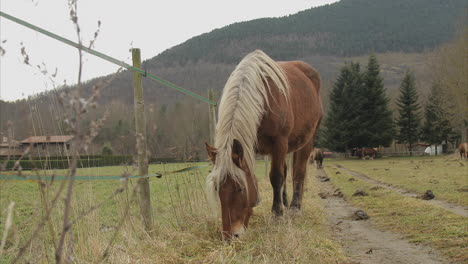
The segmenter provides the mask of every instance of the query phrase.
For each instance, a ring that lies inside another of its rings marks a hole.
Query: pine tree
[[[360,68],[360,64],[352,62],[348,65],[349,69],[349,76],[347,80],[344,92],[344,98],[343,102],[344,114],[341,122],[346,125],[343,129],[345,137],[347,138],[346,148],[350,149],[358,147],[366,146],[367,134],[367,130],[363,121],[363,106],[366,101],[366,97],[362,92],[364,86],[363,81],[364,76]]]
[[[330,106],[324,124],[326,129],[325,138],[326,147],[336,151],[345,151],[353,148],[387,146],[389,145],[393,137],[393,126],[392,113],[388,107],[388,99],[386,96],[378,63],[376,58],[373,54],[370,58],[366,71],[362,74],[359,63],[348,63],[341,69],[340,74],[334,85],[333,89],[330,96]]]
[[[345,151],[354,145],[356,141],[353,136],[353,132],[360,127],[359,121],[357,118],[359,107],[358,105],[360,101],[358,97],[358,91],[361,85],[361,76],[359,63],[351,63],[345,65],[340,71],[339,75],[333,86],[330,96],[330,105],[324,123],[325,131],[323,140],[326,146],[332,150],[337,151]]]
[[[420,113],[419,115],[420,106],[418,103],[418,95],[416,90],[415,81],[414,77],[412,73],[408,71],[405,75],[400,87],[400,95],[396,103],[398,107],[399,115],[396,121],[397,127],[397,133],[396,138],[398,143],[405,143],[409,145],[410,156],[412,155],[412,151],[414,143],[418,141],[419,137],[420,123]]]
[[[344,111],[343,107],[345,83],[350,73],[348,68],[346,64],[345,66],[341,68],[340,73],[338,77],[333,86],[329,99],[330,105],[328,110],[327,115],[324,121],[324,126],[326,131],[324,140],[327,147],[332,150],[337,151],[344,151],[346,144],[346,139],[344,135],[343,125],[340,121],[343,119]]]
[[[449,137],[453,130],[450,124],[450,113],[446,101],[445,95],[441,89],[440,85],[434,84],[431,89],[431,92],[426,105],[425,110],[425,121],[422,130],[423,139],[428,143],[436,145],[436,156],[437,154],[437,145],[443,142],[444,140],[447,141]]]
[[[386,95],[386,91],[383,84],[383,79],[380,74],[380,68],[376,56],[372,54],[370,55],[366,71],[363,77],[363,82],[364,86],[361,90],[362,103],[361,113],[359,117],[363,126],[362,139],[360,142],[361,146],[372,147],[383,146],[387,146],[391,143],[394,134],[392,114],[388,106],[389,100]]]

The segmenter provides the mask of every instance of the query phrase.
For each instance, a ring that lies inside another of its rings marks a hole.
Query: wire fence
[[[458,153],[458,149],[447,149],[443,151],[438,151],[437,154],[433,150],[431,151],[422,150],[408,151],[389,151],[391,150],[377,151],[376,154],[376,158],[395,157],[409,157],[426,156],[445,155],[449,155]],[[326,154],[326,158],[338,158],[342,159],[349,158],[360,158],[357,156],[353,156],[352,153],[348,152],[329,152]]]
[[[141,217],[138,210],[140,202],[137,193],[137,183],[133,177],[137,172],[134,166],[112,166],[105,168],[86,168],[78,169],[76,177],[77,183],[73,194],[74,198],[71,215],[74,232],[80,236],[75,243],[84,243],[81,239],[85,237],[100,236],[92,238],[102,243],[101,251],[108,247],[110,251],[117,250],[111,245],[122,242],[115,236],[129,236],[129,240],[147,233],[142,230]],[[46,182],[44,175],[29,181],[20,181],[0,179],[0,221],[6,219],[9,213],[2,209],[8,208],[10,201],[15,201],[14,227],[11,231],[0,229],[0,238],[6,233],[6,256],[0,256],[0,260],[7,260],[1,257],[24,255],[21,260],[31,260],[39,253],[38,259],[46,259],[41,254],[53,254],[54,245],[57,234],[61,229],[60,225],[63,220],[63,205],[56,202],[56,194],[60,192],[62,186],[59,176]],[[151,164],[149,168],[152,206],[152,213],[155,217],[155,230],[163,230],[167,233],[175,233],[190,230],[195,224],[203,225],[209,221],[210,209],[205,196],[205,178],[211,167],[207,162],[183,162],[179,163],[167,163]],[[45,217],[49,208],[58,207],[55,211],[51,212],[49,217]],[[56,170],[48,172],[50,176],[65,171]],[[18,255],[18,248],[24,248],[29,249]],[[103,174],[115,175],[118,173],[122,174],[118,178],[113,176],[103,176]],[[92,176],[90,172],[101,175]],[[13,177],[7,173],[5,177]],[[104,259],[107,253],[102,253]],[[14,262],[10,259],[6,262]]]
[[[74,42],[68,39],[62,37],[32,24],[1,11],[0,12],[0,16],[12,21],[23,26],[45,35],[68,45],[84,51],[88,53],[115,64],[127,69],[134,71],[159,83],[165,86],[176,90],[185,94],[193,97],[212,105],[216,105],[217,103],[209,99],[203,97],[195,93],[178,86],[155,75],[147,72],[145,70],[135,67],[124,62],[102,53],[94,50],[90,48]]]
[[[0,209],[10,208],[6,211],[0,210],[0,221],[15,217],[13,225],[6,225],[0,232],[1,243],[0,252],[5,249],[6,258],[0,253],[0,262],[16,263],[20,262],[50,262],[58,256],[57,263],[66,260],[70,262],[74,248],[81,248],[83,254],[94,249],[86,244],[91,241],[101,244],[101,257],[90,262],[101,262],[109,259],[119,236],[147,235],[155,230],[141,230],[141,219],[138,209],[144,198],[137,195],[141,178],[148,178],[151,188],[152,214],[157,216],[157,228],[181,231],[193,227],[195,223],[207,222],[208,212],[204,188],[205,178],[209,169],[208,163],[191,163],[187,162],[150,164],[148,175],[138,175],[137,163],[125,157],[80,156],[82,145],[88,146],[87,138],[91,139],[99,131],[101,119],[89,126],[89,134],[76,132],[76,145],[81,147],[74,150],[75,155],[70,155],[66,146],[56,158],[46,148],[34,158],[28,147],[19,157],[8,157],[0,162]],[[166,86],[213,105],[216,103],[138,68],[72,41],[0,11],[0,16],[76,48],[91,54],[152,79]],[[71,126],[76,128],[80,124],[77,118],[85,112],[87,106],[94,102],[97,95],[93,94],[89,99],[67,100],[77,105],[70,104],[69,108],[75,121]],[[34,131],[34,135],[44,134],[45,121],[30,108]],[[66,235],[73,227],[73,235]],[[36,131],[34,120],[39,124]],[[71,14],[76,11],[71,7]],[[115,166],[123,163],[127,165]]]

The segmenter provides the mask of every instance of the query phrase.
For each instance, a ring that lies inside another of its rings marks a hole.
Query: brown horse
[[[272,213],[277,216],[283,215],[283,205],[288,206],[285,181],[287,172],[285,158],[288,152],[293,152],[293,197],[290,206],[299,210],[301,206],[307,162],[312,149],[313,139],[322,117],[322,105],[319,93],[320,85],[320,75],[309,65],[301,61],[275,62],[261,51],[257,50],[247,55],[239,64],[229,78],[224,88],[219,107],[219,117],[216,129],[215,148],[206,144],[208,154],[214,165],[212,172],[207,177],[207,188],[213,199],[220,199],[221,209],[223,238],[228,239],[239,236],[247,226],[254,207],[258,204],[259,196],[255,174],[255,153],[271,156],[270,181],[273,187],[273,198]]]
[[[360,158],[364,160],[365,159],[368,157],[371,159],[373,159],[376,157],[378,149],[376,148],[358,148],[356,149],[355,150],[354,155],[359,157]]]
[[[464,159],[468,158],[468,143],[465,142],[460,144],[458,149],[460,154],[460,158],[463,159]]]
[[[315,161],[317,169],[319,169],[323,167],[323,162],[324,156],[323,151],[319,148],[314,148],[312,154],[312,160]]]

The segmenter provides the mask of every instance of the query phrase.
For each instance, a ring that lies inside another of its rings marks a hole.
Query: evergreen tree
[[[363,83],[364,76],[360,68],[360,64],[351,62],[348,67],[350,73],[345,86],[343,105],[342,105],[344,113],[343,118],[341,122],[346,126],[343,129],[344,134],[347,139],[346,149],[353,149],[351,148],[366,146],[367,134],[368,134],[362,117],[364,111],[363,108],[366,100],[365,96],[362,92],[364,84]]]
[[[326,145],[325,140],[325,133],[323,126],[319,126],[319,128],[317,129],[313,143],[313,147],[316,148],[321,148],[325,146]]]
[[[366,72],[362,73],[359,64],[351,62],[343,67],[330,95],[330,106],[324,124],[326,129],[325,138],[326,147],[336,151],[345,151],[353,148],[387,146],[390,144],[393,137],[393,126],[392,113],[387,106],[389,101],[386,96],[382,78],[380,75],[379,65],[375,56],[371,54]]]
[[[345,151],[346,139],[344,133],[344,127],[342,122],[344,113],[343,105],[345,84],[350,74],[349,67],[346,65],[341,68],[340,73],[337,79],[333,85],[333,88],[330,94],[329,101],[330,105],[328,110],[327,115],[324,121],[324,126],[326,131],[324,140],[327,147],[332,150],[337,151]]]
[[[335,151],[345,151],[354,145],[356,140],[353,136],[353,132],[360,127],[357,117],[359,108],[360,101],[358,97],[358,91],[361,85],[361,76],[359,63],[351,63],[345,65],[340,71],[339,75],[333,86],[330,96],[330,104],[328,112],[324,122],[325,132],[323,141],[328,148]]]
[[[396,121],[397,128],[397,132],[396,139],[398,143],[405,143],[409,145],[410,156],[412,154],[412,149],[414,144],[418,141],[419,137],[420,123],[420,119],[421,119],[419,114],[420,106],[418,103],[418,95],[416,90],[415,81],[414,77],[412,73],[408,71],[405,75],[400,87],[400,95],[397,100],[397,104],[399,113],[399,117]]]
[[[361,112],[359,116],[361,120],[362,127],[360,135],[362,138],[359,142],[361,147],[368,147],[387,146],[391,143],[394,134],[393,125],[392,113],[389,109],[388,105],[389,99],[387,98],[385,89],[383,83],[383,79],[380,74],[380,67],[374,54],[372,54],[369,59],[366,71],[363,77],[363,87],[360,91],[362,100],[361,104]]]
[[[453,132],[451,127],[450,122],[449,110],[445,101],[446,99],[440,85],[434,84],[432,87],[431,92],[426,105],[425,110],[425,122],[423,126],[422,132],[423,138],[426,142],[431,144],[435,144],[436,148],[436,156],[437,154],[437,145],[441,143],[445,140],[446,142],[452,132]]]

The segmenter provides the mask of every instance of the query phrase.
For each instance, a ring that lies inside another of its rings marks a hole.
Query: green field
[[[346,257],[339,241],[334,240],[324,209],[325,200],[319,199],[315,168],[310,168],[305,190],[302,215],[297,215],[287,212],[285,217],[277,219],[271,216],[272,190],[269,180],[265,175],[265,164],[259,160],[256,171],[262,202],[255,210],[249,229],[241,240],[228,243],[221,241],[219,213],[208,206],[204,192],[205,178],[212,166],[175,174],[167,174],[161,178],[151,177],[151,195],[155,229],[151,236],[145,231],[139,214],[138,196],[135,192],[136,180],[131,180],[123,193],[111,195],[125,183],[118,180],[104,181],[77,181],[73,196],[72,219],[77,219],[72,228],[73,238],[66,241],[66,245],[73,245],[71,256],[76,263],[253,263],[311,263],[346,263]],[[466,205],[466,192],[456,192],[466,188],[466,174],[463,174],[461,163],[451,157],[432,158],[397,158],[368,161],[354,160],[326,160],[324,165],[333,185],[341,189],[348,201],[367,212],[380,228],[399,233],[412,242],[429,245],[437,249],[452,260],[463,263],[468,261],[466,252],[467,230],[468,223],[465,218],[427,204],[417,199],[405,197],[395,192],[373,186],[360,180],[349,181],[350,176],[345,173],[337,174],[332,165],[339,164],[384,182],[419,192],[432,189],[438,198]],[[9,228],[3,255],[0,255],[0,263],[10,263],[29,239],[44,215],[44,207],[49,207],[61,182],[55,182],[50,186],[32,182],[19,182],[5,181],[0,183],[0,239],[3,235],[9,201],[15,201],[13,225]],[[44,263],[55,262],[54,253],[62,227],[64,193],[52,212],[52,218],[39,231],[37,236],[25,249],[25,253],[17,263]],[[121,175],[125,172],[135,174],[135,167],[102,167],[79,169],[77,175]],[[152,165],[148,173],[162,173],[208,163]],[[355,189],[363,189],[371,195],[363,197],[351,197]],[[87,210],[96,205],[101,205],[98,209],[82,216]],[[288,178],[289,195],[291,195],[291,182]],[[65,171],[54,171],[58,176]],[[103,256],[109,247],[107,257]]]
[[[421,194],[428,190],[432,190],[437,199],[466,206],[468,206],[468,163],[460,161],[458,157],[453,155],[449,156],[401,158],[387,158],[372,160],[333,160],[327,164],[339,164],[347,168],[364,174],[373,179],[377,180]]]
[[[123,185],[118,181],[78,181],[74,194],[72,219],[78,217],[81,213],[94,205],[104,202],[103,206],[80,220],[73,227],[73,241],[67,241],[74,246],[73,259],[78,263],[92,263],[99,262],[120,223],[124,219],[107,257],[103,262],[118,263],[219,263],[223,262],[236,263],[303,263],[313,259],[320,263],[334,263],[345,259],[340,247],[331,237],[328,228],[320,199],[315,195],[318,191],[311,183],[306,191],[303,216],[287,215],[279,220],[271,217],[272,190],[269,181],[265,176],[265,164],[259,161],[257,169],[262,202],[255,210],[249,230],[242,240],[229,243],[221,241],[220,226],[220,218],[217,212],[208,207],[204,194],[204,181],[210,167],[177,174],[171,174],[158,179],[154,177],[150,179],[153,213],[156,227],[152,238],[143,230],[138,207],[138,196],[132,195],[136,181],[130,182],[127,190],[112,199],[108,199],[116,189]],[[0,257],[0,263],[9,263],[18,253],[19,248],[23,246],[42,217],[44,204],[49,204],[61,182],[55,182],[51,187],[43,188],[38,183],[18,182],[1,182],[0,187],[0,219],[6,219],[6,210],[10,201],[15,201],[14,226],[9,230],[5,254]],[[62,222],[63,200],[53,212],[52,220],[42,229],[38,236],[30,245],[19,263],[27,262],[42,263],[54,262],[54,250]],[[120,175],[123,171],[123,167],[84,168],[78,171],[78,175]],[[194,164],[151,165],[149,173],[177,170]],[[124,217],[127,205],[131,205],[128,216]],[[41,187],[48,193],[41,196]],[[41,197],[46,197],[48,202],[44,203]],[[58,176],[64,172],[57,171]]]

